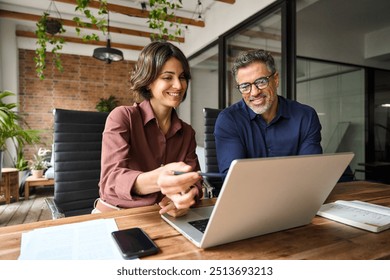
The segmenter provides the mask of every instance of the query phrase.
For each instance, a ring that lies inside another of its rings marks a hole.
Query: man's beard
[[[272,98],[264,97],[266,98],[265,103],[264,105],[256,106],[257,105],[252,105],[250,100],[248,101],[248,105],[252,110],[254,112],[259,115],[264,113],[268,111],[271,107],[273,103],[273,99]]]

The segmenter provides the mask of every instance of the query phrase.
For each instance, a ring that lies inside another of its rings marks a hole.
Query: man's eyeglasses
[[[247,94],[251,93],[253,83],[259,91],[260,90],[267,88],[269,83],[269,79],[277,72],[275,72],[270,75],[266,77],[262,77],[257,79],[252,83],[244,83],[237,85],[237,89],[242,93],[240,94]]]

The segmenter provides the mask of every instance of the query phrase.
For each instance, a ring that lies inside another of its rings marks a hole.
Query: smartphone
[[[112,235],[116,242],[122,254],[125,259],[131,259],[158,253],[159,250],[157,246],[144,231],[140,228],[130,228],[132,229],[121,230],[113,232],[112,231]]]

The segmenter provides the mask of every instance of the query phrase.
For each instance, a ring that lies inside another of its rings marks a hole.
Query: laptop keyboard
[[[198,220],[189,222],[189,224],[190,224],[203,233],[204,233],[207,226],[207,224],[209,220],[208,218],[206,219]]]

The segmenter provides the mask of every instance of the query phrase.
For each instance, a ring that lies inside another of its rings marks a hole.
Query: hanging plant
[[[50,14],[45,12],[41,18],[36,25],[37,29],[36,29],[35,33],[37,37],[37,44],[39,47],[35,50],[36,55],[34,58],[36,65],[36,70],[38,77],[42,80],[45,78],[44,73],[46,66],[46,53],[48,44],[52,46],[51,51],[54,57],[53,58],[55,65],[58,70],[62,72],[63,68],[61,63],[59,50],[61,50],[65,41],[63,37],[59,36],[66,31],[63,27],[62,23],[58,19],[55,21],[55,19],[49,18]],[[54,22],[56,22],[56,30],[53,29],[51,25]],[[55,37],[54,34],[58,34]],[[56,32],[54,31],[59,30]]]
[[[54,2],[52,1],[48,10],[44,12],[42,16],[36,25],[37,28],[35,32],[37,39],[37,44],[36,55],[34,59],[36,66],[36,70],[38,77],[42,80],[45,78],[44,73],[46,66],[46,53],[48,48],[51,44],[51,51],[54,57],[55,66],[60,72],[64,71],[60,57],[61,55],[59,51],[62,50],[65,40],[61,35],[66,32],[62,24],[58,10],[55,11],[59,16],[59,18],[50,17],[50,10],[52,6],[56,9]],[[105,34],[107,22],[105,18],[99,18],[95,16],[88,7],[91,0],[76,0],[76,6],[75,10],[78,11],[86,17],[91,22],[89,23],[82,22],[79,17],[74,17],[73,20],[77,24],[76,29],[77,35],[82,37],[84,41],[94,40],[98,41],[99,37],[95,34],[85,35],[81,35],[81,27],[91,27],[94,25]],[[100,7],[97,15],[102,15],[107,13],[107,0],[100,0]]]
[[[182,0],[149,0],[149,4],[151,9],[148,22],[150,28],[158,31],[158,34],[151,34],[152,41],[160,40],[176,40],[182,34],[181,21],[180,19],[176,19],[175,13],[178,9],[182,8]],[[173,33],[169,32],[173,27],[174,29]]]
[[[36,25],[37,46],[35,60],[36,66],[36,71],[40,79],[45,79],[44,72],[46,65],[46,56],[47,46],[51,44],[51,51],[54,55],[53,59],[56,67],[61,73],[63,70],[59,50],[62,50],[65,39],[60,35],[66,32],[60,20],[55,23],[55,18],[50,17],[50,10],[44,12],[41,18]],[[175,12],[182,7],[182,0],[149,0],[149,4],[151,9],[148,21],[149,27],[159,32],[151,35],[153,40],[176,40],[182,33],[181,23],[180,19],[175,20]],[[73,20],[77,25],[75,29],[78,36],[82,37],[83,41],[88,41],[92,40],[99,41],[99,36],[94,33],[90,34],[81,34],[81,28],[90,28],[95,26],[106,35],[107,29],[107,22],[106,17],[99,17],[108,14],[107,0],[99,0],[100,5],[96,17],[89,8],[89,4],[94,0],[76,0],[76,5],[75,10],[87,18],[87,22],[82,21],[80,17],[74,17]],[[52,0],[51,5],[55,6],[54,1]],[[50,25],[55,24],[54,28]],[[172,28],[175,31],[171,32]]]
[[[104,15],[108,14],[107,4],[107,0],[99,0],[100,5],[98,11],[98,16],[95,16],[89,8],[90,0],[76,0],[77,4],[75,10],[79,12],[87,18],[89,22],[84,22],[78,17],[74,17],[73,20],[77,24],[76,29],[75,27],[78,36],[81,36],[84,41],[88,41],[92,40],[99,41],[99,36],[94,33],[81,35],[81,28],[90,28],[95,25],[104,35],[107,31],[107,21]]]

